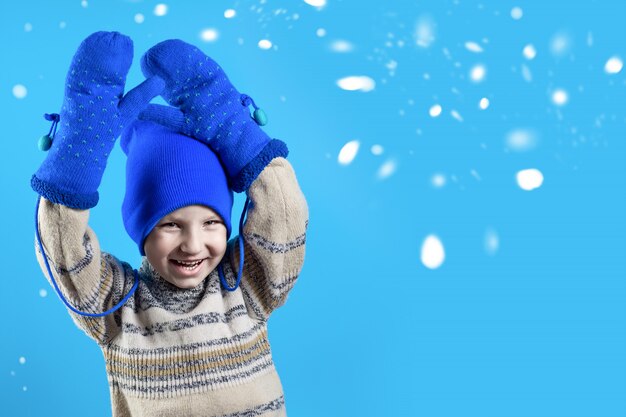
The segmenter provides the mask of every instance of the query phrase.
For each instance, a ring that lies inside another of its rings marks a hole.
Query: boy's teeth
[[[201,262],[203,261],[201,260],[192,262],[179,261],[175,261],[179,264],[185,266],[191,267],[195,266]]]

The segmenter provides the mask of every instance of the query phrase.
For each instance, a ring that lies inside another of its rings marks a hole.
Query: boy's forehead
[[[203,205],[190,205],[178,209],[170,213],[162,218],[179,218],[183,219],[204,218],[208,218],[212,217],[221,218],[215,211],[208,207]]]

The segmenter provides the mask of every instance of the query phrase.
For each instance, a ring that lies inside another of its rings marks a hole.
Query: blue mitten
[[[157,76],[165,81],[166,86],[162,95],[165,100],[174,107],[150,105],[147,110],[140,114],[139,118],[156,122],[186,135],[207,143],[219,157],[227,174],[230,185],[235,192],[245,191],[270,161],[276,157],[286,157],[288,152],[286,145],[280,140],[272,139],[258,126],[265,124],[265,116],[249,96],[239,93],[218,64],[197,48],[180,40],[167,40],[156,45],[145,53],[141,61],[142,70],[146,78]],[[251,103],[255,107],[254,118],[250,115],[248,107]]]
[[[133,44],[130,38],[117,32],[95,32],[82,42],[74,56],[66,78],[65,95],[60,116],[54,115],[59,124],[46,158],[31,180],[31,185],[38,194],[53,202],[77,209],[89,209],[98,203],[98,190],[107,160],[116,140],[126,125],[130,123],[152,98],[162,92],[165,83],[157,77],[152,77],[124,95],[125,80],[133,58]]]

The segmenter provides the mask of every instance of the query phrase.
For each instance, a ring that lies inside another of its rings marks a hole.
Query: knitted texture
[[[156,123],[137,120],[122,134],[121,147],[127,156],[126,173],[126,190],[122,208],[122,215],[125,227],[128,233],[138,246],[141,255],[145,255],[143,242],[161,218],[178,209],[190,205],[198,204],[208,206],[221,216],[227,229],[227,237],[231,232],[231,214],[233,202],[233,194],[229,187],[224,171],[217,157],[209,147],[192,138],[172,131]]]
[[[231,293],[222,289],[217,272],[213,271],[195,288],[183,289],[175,287],[158,275],[145,257],[139,270],[140,282],[138,289],[122,308],[113,314],[97,318],[79,316],[68,310],[76,325],[95,341],[103,352],[110,391],[113,417],[143,416],[200,416],[207,417],[242,416],[273,417],[285,415],[285,399],[268,340],[268,320],[271,313],[285,302],[300,273],[304,259],[308,208],[288,160],[276,157],[247,191],[252,203],[244,229],[246,262],[240,287]],[[97,236],[88,225],[89,211],[72,209],[42,200],[39,213],[41,234],[55,279],[68,300],[86,310],[100,311],[120,300],[133,284],[133,271],[130,265],[100,250]],[[227,280],[232,284],[235,280],[238,251],[233,249],[236,239],[232,239],[222,263]],[[36,246],[40,266],[45,271],[42,255]]]
[[[158,76],[165,81],[166,86],[162,93],[163,98],[174,108],[152,105],[139,117],[155,121],[206,143],[217,153],[226,171],[232,188],[237,192],[245,191],[267,164],[275,157],[286,157],[288,153],[286,145],[281,141],[271,139],[257,124],[250,114],[248,107],[248,101],[231,83],[221,67],[196,47],[179,40],[168,40],[155,45],[146,52],[141,60],[142,71],[146,77]]]
[[[125,126],[143,109],[152,98],[160,93],[164,85],[158,77],[150,78],[124,96],[125,81],[133,57],[133,45],[131,39],[117,32],[95,32],[82,42],[72,60],[65,82],[65,95],[60,115],[59,127],[46,158],[31,180],[31,185],[35,191],[49,200],[72,208],[85,209],[95,206],[98,201],[98,189],[110,153],[117,138]]]

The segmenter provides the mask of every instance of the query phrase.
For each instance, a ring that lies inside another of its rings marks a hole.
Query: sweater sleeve
[[[246,223],[244,227],[244,268],[240,285],[251,315],[260,320],[267,320],[272,311],[284,304],[301,271],[304,262],[306,231],[308,224],[308,207],[297,181],[292,167],[286,159],[280,157],[274,159],[259,175],[247,191],[250,202]],[[233,239],[230,243],[231,262],[235,271],[238,269],[239,255],[237,239]]]
[[[66,300],[77,310],[89,313],[101,313],[116,305],[131,288],[134,282],[134,274],[132,268],[126,263],[121,262],[111,255],[100,251],[99,242],[94,232],[88,225],[89,211],[74,209],[48,201],[42,197],[40,203],[38,214],[39,231],[45,254],[56,282]],[[120,310],[103,317],[90,317],[77,314],[67,308],[75,324],[100,345],[104,345],[113,339],[121,329]],[[52,284],[36,236],[35,245],[38,262],[47,280]]]

